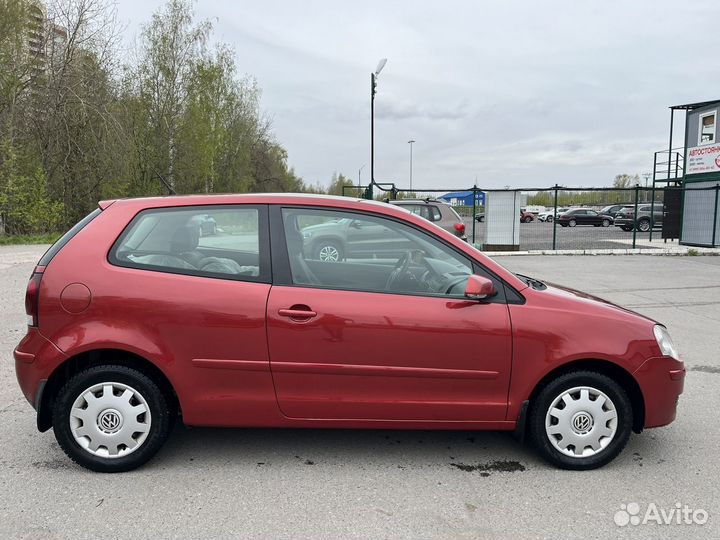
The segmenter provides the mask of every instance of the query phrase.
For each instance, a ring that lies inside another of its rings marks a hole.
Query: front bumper
[[[657,357],[646,360],[633,374],[641,389],[645,403],[645,428],[660,427],[671,423],[676,417],[676,411],[679,398],[683,391],[686,372],[684,363],[669,357]]]
[[[614,222],[615,226],[626,227],[634,227],[634,220],[630,218],[615,218]]]

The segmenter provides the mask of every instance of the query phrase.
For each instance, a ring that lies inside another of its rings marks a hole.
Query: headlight
[[[303,232],[302,235],[304,239],[307,239],[311,238],[312,234],[312,232]]]
[[[659,325],[654,325],[654,334],[660,349],[663,355],[668,356],[680,361],[679,354],[666,328]]]

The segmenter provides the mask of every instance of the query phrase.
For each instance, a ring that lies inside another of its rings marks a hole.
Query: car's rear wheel
[[[342,260],[343,256],[343,251],[341,246],[336,241],[320,241],[315,245],[314,252],[314,258],[324,262],[337,262]]]
[[[135,469],[149,460],[160,448],[167,438],[171,424],[171,413],[167,400],[160,389],[149,377],[134,369],[125,366],[108,365],[91,368],[72,377],[58,393],[53,412],[53,427],[57,441],[68,456],[77,463],[89,469],[100,472],[120,472]]]
[[[593,371],[578,371],[563,375],[553,380],[542,389],[531,405],[529,420],[530,435],[541,456],[551,463],[562,468],[581,470],[597,468],[607,464],[619,454],[625,446],[631,433],[633,417],[632,405],[627,394],[619,384],[608,376]]]
[[[568,222],[568,226],[571,227],[575,227],[577,224],[576,220],[572,219]]]
[[[607,219],[603,219],[602,222],[602,227],[609,227],[610,225],[610,221]]]
[[[650,220],[646,219],[641,219],[638,223],[638,230],[642,232],[648,232],[650,229]]]
[[[548,216],[546,219],[547,222],[553,222],[554,220],[552,216]]]

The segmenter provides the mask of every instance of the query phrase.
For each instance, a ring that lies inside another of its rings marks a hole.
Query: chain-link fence
[[[680,240],[684,223],[686,228],[682,243],[711,246],[720,246],[720,210],[719,203],[720,185],[704,183],[700,185],[689,184],[683,187],[571,188],[558,186],[542,189],[485,189],[473,187],[468,189],[407,191],[390,184],[376,185],[373,194],[376,199],[407,199],[436,200],[451,206],[465,224],[468,241],[485,250],[515,250],[657,249]],[[348,196],[369,197],[367,186],[347,186],[343,193]],[[690,209],[686,221],[682,219],[683,206]],[[507,241],[498,240],[503,234]]]

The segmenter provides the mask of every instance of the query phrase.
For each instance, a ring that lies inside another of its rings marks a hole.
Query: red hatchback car
[[[595,468],[609,462],[623,449],[631,433],[673,422],[686,371],[665,328],[652,320],[588,295],[511,273],[453,235],[400,208],[370,201],[328,197],[279,194],[176,197],[107,201],[68,232],[41,258],[30,279],[26,296],[28,331],[14,352],[18,382],[36,411],[39,431],[53,430],[60,445],[75,462],[99,472],[125,471],[143,464],[159,450],[177,418],[191,426],[512,430],[532,440],[542,456],[555,465],[571,469]],[[335,227],[342,231],[344,258],[334,261],[317,259],[314,235]],[[381,238],[364,234],[378,227],[388,230]],[[203,230],[200,225],[212,218],[214,227]]]

